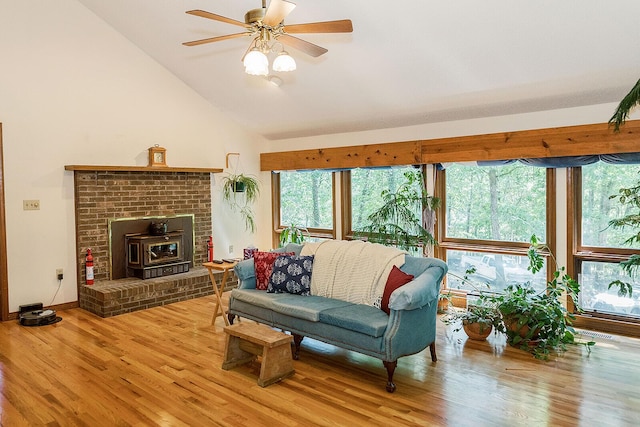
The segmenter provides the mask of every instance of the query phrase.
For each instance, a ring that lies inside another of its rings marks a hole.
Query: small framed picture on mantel
[[[149,150],[149,167],[167,167],[166,158],[166,149],[157,144],[147,150]]]

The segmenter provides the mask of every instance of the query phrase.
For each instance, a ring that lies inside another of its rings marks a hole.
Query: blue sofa
[[[429,346],[432,360],[437,361],[435,347],[437,306],[440,284],[447,271],[447,264],[437,258],[421,258],[405,255],[405,263],[399,269],[415,277],[412,281],[397,289],[391,295],[389,301],[390,314],[370,305],[352,303],[336,299],[317,296],[304,296],[285,293],[268,293],[263,290],[257,290],[253,259],[241,261],[235,266],[235,272],[239,279],[239,287],[232,290],[229,305],[229,319],[232,323],[236,315],[291,332],[295,345],[294,359],[298,359],[301,341],[305,336],[350,350],[381,359],[387,370],[388,378],[385,390],[392,393],[396,388],[392,378],[399,357],[417,353]],[[300,253],[302,245],[289,244],[275,251]]]

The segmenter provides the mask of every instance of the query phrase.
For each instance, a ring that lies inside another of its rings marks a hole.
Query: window
[[[610,196],[618,194],[618,189],[629,187],[638,182],[640,165],[623,165],[598,162],[573,170],[577,187],[578,200],[576,225],[578,230],[578,246],[576,252],[576,268],[581,286],[580,302],[583,309],[596,315],[601,314],[640,318],[640,301],[637,296],[633,298],[621,297],[617,295],[617,287],[607,288],[612,281],[617,280],[631,283],[637,291],[640,287],[640,281],[630,279],[618,264],[640,248],[640,244],[624,245],[625,240],[635,231],[628,229],[616,229],[608,225],[610,220],[632,213]]]
[[[544,242],[546,234],[546,177],[544,168],[529,166],[517,163],[502,166],[478,166],[452,165],[446,168],[446,236],[459,239],[528,242],[533,233]]]
[[[536,289],[544,290],[546,281],[546,268],[534,276],[528,269],[528,259],[526,254],[531,236],[535,234],[540,241],[545,241],[553,216],[549,217],[548,210],[555,209],[554,192],[548,190],[555,176],[553,170],[514,162],[507,164],[484,166],[474,166],[457,164],[449,165],[437,175],[437,196],[442,197],[444,217],[438,218],[439,252],[446,260],[450,269],[447,279],[447,287],[452,290],[475,291],[477,287],[498,292],[503,291],[510,283],[530,281]],[[474,274],[466,274],[470,268],[476,269]]]
[[[415,172],[417,169],[411,166],[404,167],[370,169],[366,168],[360,169],[355,169],[350,172],[350,186],[349,190],[350,196],[350,233],[361,230],[368,223],[367,219],[370,214],[381,207],[383,203],[382,193],[384,190],[393,192],[397,190],[400,185],[406,181],[405,172]],[[419,183],[416,183],[416,190],[420,193]],[[418,218],[422,213],[416,211]]]
[[[272,174],[272,182],[274,189],[274,225],[276,238],[282,228],[292,225],[303,228],[307,228],[311,237],[326,238],[335,238],[334,201],[334,180],[332,171],[315,170],[296,172],[286,171]]]

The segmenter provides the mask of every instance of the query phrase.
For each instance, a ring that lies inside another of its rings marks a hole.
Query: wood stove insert
[[[127,276],[147,279],[181,273],[189,271],[189,266],[190,262],[184,260],[183,250],[184,246],[184,234],[183,230],[177,230],[162,235],[144,234],[129,234],[125,235],[125,239],[127,259]]]

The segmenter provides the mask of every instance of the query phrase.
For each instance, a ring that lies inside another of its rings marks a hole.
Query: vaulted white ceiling
[[[284,83],[278,88],[264,78],[245,75],[241,59],[251,40],[247,37],[191,47],[182,46],[182,42],[240,32],[240,27],[186,14],[186,10],[201,9],[241,21],[247,11],[261,6],[261,0],[78,0],[228,116],[248,129],[271,139],[385,128],[471,118],[616,102],[626,93],[640,76],[640,2],[633,0],[604,1],[600,0],[521,0],[395,1],[292,0],[297,6],[284,22],[291,24],[351,18],[354,30],[348,34],[298,34],[300,38],[327,48],[329,52],[315,59],[288,47],[299,68],[291,73],[276,73]]]

